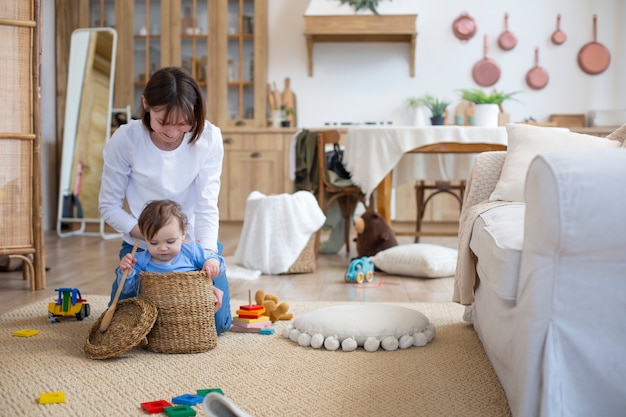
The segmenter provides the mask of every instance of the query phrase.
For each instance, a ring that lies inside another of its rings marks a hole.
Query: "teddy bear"
[[[279,302],[278,296],[270,294],[265,294],[263,290],[258,290],[255,294],[255,300],[257,305],[262,305],[266,311],[265,315],[267,315],[272,323],[276,322],[278,320],[290,320],[294,317],[291,313],[287,313],[290,307],[288,303],[284,302]]]
[[[355,239],[358,257],[373,256],[381,251],[398,245],[394,232],[384,219],[375,211],[371,209],[367,209],[360,217],[354,220],[353,225],[357,235]]]

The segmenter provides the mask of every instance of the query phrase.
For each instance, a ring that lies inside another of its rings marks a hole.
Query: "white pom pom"
[[[427,337],[427,341],[431,341],[433,338],[435,334],[435,328],[433,324],[431,323],[429,323],[427,327],[423,332],[426,336]]]
[[[310,346],[311,338],[311,337],[309,334],[305,333],[301,333],[297,341],[300,346],[306,347]]]
[[[416,333],[414,336],[414,340],[413,345],[418,347],[425,346],[428,342],[427,336],[423,333]]]
[[[341,344],[342,350],[346,352],[350,352],[356,350],[358,346],[357,341],[353,338],[346,338]]]
[[[365,350],[370,352],[374,352],[378,350],[380,345],[380,341],[377,338],[373,337],[368,337],[365,341],[363,346]]]
[[[399,344],[398,340],[393,336],[389,336],[385,337],[381,343],[381,344],[383,348],[384,349],[388,351],[392,351],[397,349]]]
[[[404,335],[400,338],[399,343],[399,348],[401,349],[405,349],[411,347],[413,344],[413,336],[408,335]]]
[[[318,333],[314,335],[313,335],[310,342],[310,346],[316,349],[320,348],[323,346],[324,342],[324,337],[322,334]]]
[[[293,325],[292,324],[288,324],[283,330],[283,335],[285,338],[289,338],[290,331],[293,329]]]
[[[337,336],[330,336],[328,337],[327,337],[324,343],[324,346],[327,350],[334,351],[338,349],[340,345]]]
[[[290,331],[289,335],[289,339],[294,342],[298,342],[297,341],[301,333],[298,329],[294,328]]]

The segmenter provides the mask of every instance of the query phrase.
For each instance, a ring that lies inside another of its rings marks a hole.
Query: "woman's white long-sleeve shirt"
[[[188,143],[190,134],[186,133],[182,143],[177,149],[169,151],[161,150],[155,146],[150,138],[149,133],[140,120],[133,120],[115,131],[105,146],[103,152],[104,165],[99,200],[99,209],[104,220],[117,231],[124,234],[124,240],[132,245],[136,240],[129,235],[146,203],[159,199],[170,199],[179,203],[185,212],[189,224],[187,237],[191,240],[197,240],[206,249],[216,251],[219,227],[218,199],[224,152],[222,136],[219,128],[206,121],[202,136],[193,144]],[[128,200],[129,214],[124,208],[124,199]],[[139,246],[145,247],[142,241]]]

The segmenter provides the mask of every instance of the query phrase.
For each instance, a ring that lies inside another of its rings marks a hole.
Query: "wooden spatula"
[[[132,268],[124,271],[119,284],[115,295],[113,300],[111,304],[105,313],[102,320],[99,328],[100,332],[105,332],[108,328],[111,322],[114,315],[117,303],[119,298],[126,279],[128,274]],[[138,239],[135,243],[131,252],[131,256],[134,257],[135,254],[139,243]]]

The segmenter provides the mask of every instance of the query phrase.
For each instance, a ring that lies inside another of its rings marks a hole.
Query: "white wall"
[[[469,2],[461,0],[393,0],[418,3],[416,66],[416,77],[409,77],[408,48],[407,44],[355,43],[321,43],[314,46],[314,77],[308,77],[303,17],[309,0],[269,0],[269,34],[268,81],[273,82],[282,90],[284,77],[291,77],[291,89],[296,93],[299,126],[318,127],[327,122],[391,121],[395,124],[410,124],[410,116],[404,104],[407,97],[429,93],[455,100],[457,89],[475,87],[471,77],[472,66],[483,57],[482,36],[487,33],[490,38],[490,56],[500,64],[502,75],[495,88],[505,91],[523,91],[518,95],[520,102],[507,102],[504,108],[515,122],[531,116],[540,121],[555,113],[586,113],[591,110],[626,109],[626,31],[622,22],[626,21],[626,8],[624,0],[490,0]],[[57,177],[55,111],[56,102],[54,40],[54,8],[52,0],[42,2],[43,15],[42,96],[44,179],[44,225],[54,230],[57,195],[56,182]],[[598,40],[610,50],[612,58],[609,68],[600,75],[590,76],[581,71],[576,60],[581,47],[592,40],[592,15],[598,14]],[[525,74],[534,64],[534,46],[540,46],[540,64],[550,73],[550,82],[544,90],[535,91],[528,88],[524,80]],[[467,43],[462,43],[452,35],[451,24],[461,12],[466,12],[475,18],[478,25],[477,35]],[[509,29],[518,36],[518,46],[506,53],[497,47],[497,38],[504,28],[503,18],[505,12],[509,12]],[[559,11],[562,15],[561,26],[568,38],[562,46],[554,46],[549,39],[556,26],[556,15]]]
[[[503,108],[511,115],[511,121],[520,121],[530,116],[542,122],[555,113],[586,113],[591,110],[626,109],[626,31],[622,22],[626,20],[626,3],[622,0],[537,0],[515,1],[490,0],[469,2],[461,0],[409,0],[418,4],[416,66],[415,78],[409,77],[408,44],[378,43],[319,43],[314,46],[314,77],[307,76],[307,63],[303,16],[309,0],[270,0],[269,5],[269,58],[268,79],[282,90],[284,77],[291,77],[291,88],[297,96],[298,124],[305,127],[321,126],[325,122],[391,121],[395,124],[410,124],[411,120],[404,102],[407,97],[429,93],[458,101],[457,89],[477,87],[470,76],[473,65],[483,57],[483,34],[489,35],[489,57],[497,61],[501,69],[501,78],[493,87],[507,92],[520,90],[519,102],[507,102]],[[578,50],[593,39],[593,13],[598,14],[598,41],[611,51],[611,64],[604,73],[594,76],[586,75],[577,64]],[[525,84],[525,75],[534,65],[534,46],[540,47],[540,65],[548,71],[551,79],[543,90],[532,90]],[[452,33],[451,23],[465,11],[477,21],[478,33],[467,43],[460,42]],[[511,51],[503,51],[497,45],[497,38],[504,29],[504,12],[509,12],[509,28],[518,38],[518,45]],[[556,27],[556,13],[562,13],[561,28],[567,35],[567,41],[560,46],[553,45],[549,38]]]

